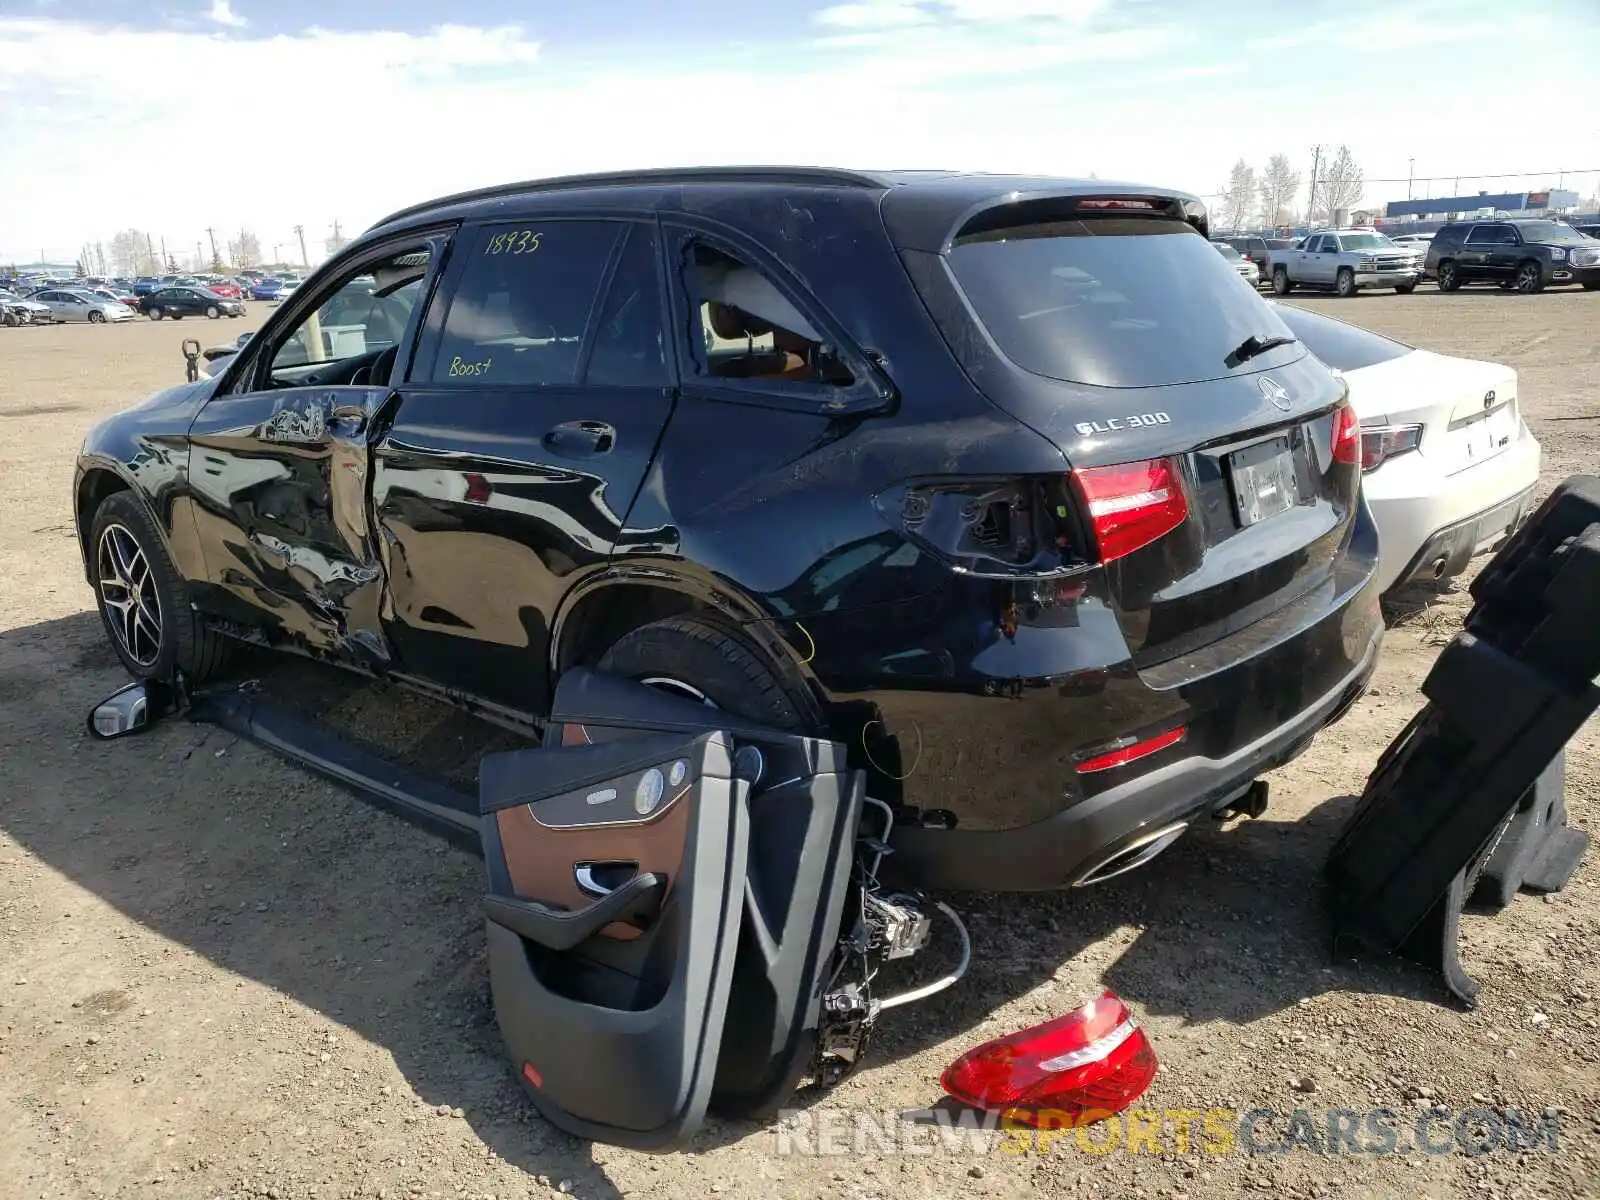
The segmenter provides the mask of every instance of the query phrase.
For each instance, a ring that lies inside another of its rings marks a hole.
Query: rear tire
[[[1353,269],[1347,267],[1339,269],[1336,274],[1335,289],[1338,295],[1343,298],[1350,298],[1356,295],[1357,289],[1354,277]]]
[[[1519,264],[1515,278],[1515,289],[1522,294],[1536,294],[1543,291],[1546,285],[1542,267],[1537,261],[1529,259]]]
[[[1273,272],[1271,281],[1273,293],[1280,296],[1288,295],[1293,290],[1293,284],[1285,267],[1277,266]]]
[[[1585,281],[1580,283],[1583,290],[1591,291],[1600,290],[1600,281]]]
[[[6,327],[17,327],[20,323],[18,315],[14,312],[6,311],[0,319]]]
[[[1457,265],[1451,260],[1444,260],[1438,265],[1437,278],[1439,290],[1443,292],[1455,292],[1461,287],[1461,279]]]
[[[111,645],[127,671],[138,679],[168,678],[174,670],[181,671],[188,681],[197,684],[215,675],[227,661],[231,645],[223,636],[206,629],[188,601],[185,586],[146,510],[129,491],[120,491],[106,498],[94,515],[89,543],[91,570],[95,579],[97,605]],[[130,543],[142,560],[145,570],[133,572],[146,600],[144,622],[136,624],[136,637],[124,632],[130,627],[114,606],[129,595],[129,589],[105,582],[116,578],[118,571],[105,569],[110,560],[105,558],[115,547],[125,552]],[[154,651],[150,649],[150,625],[156,630]]]
[[[693,615],[668,618],[630,631],[605,652],[598,668],[690,697],[695,693],[716,707],[780,730],[810,734],[823,732],[822,714],[812,697],[789,685],[755,646],[732,628],[714,620]]]
[[[221,312],[216,306],[212,305],[207,307],[205,311],[205,316],[209,319],[215,320],[220,318]]]

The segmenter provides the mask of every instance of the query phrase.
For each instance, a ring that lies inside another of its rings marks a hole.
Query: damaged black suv
[[[204,678],[221,670],[233,640],[262,642],[412,685],[507,722],[539,724],[563,671],[595,665],[787,730],[831,733],[868,772],[870,795],[894,806],[896,861],[928,887],[1040,889],[1097,881],[1149,859],[1202,813],[1239,803],[1260,773],[1290,759],[1359,695],[1379,648],[1375,527],[1360,497],[1360,431],[1342,383],[1214,251],[1198,201],[1161,188],[959,173],[720,168],[587,176],[494,187],[409,208],[380,222],[316,272],[213,377],[163,391],[93,429],[79,457],[73,500],[87,574],[116,653],[135,676]],[[337,300],[354,281],[373,302],[357,312]]]

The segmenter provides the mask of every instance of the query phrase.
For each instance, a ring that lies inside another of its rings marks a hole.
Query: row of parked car
[[[1280,297],[1298,288],[1333,291],[1348,298],[1363,290],[1392,288],[1397,293],[1409,295],[1424,278],[1434,280],[1441,291],[1455,291],[1467,284],[1490,283],[1525,294],[1539,293],[1549,286],[1578,285],[1587,290],[1600,290],[1600,225],[1571,225],[1557,220],[1525,218],[1450,222],[1435,233],[1387,234],[1367,227],[1319,230],[1298,239],[1281,239],[1258,235],[1233,235],[1213,240],[1246,280],[1256,286],[1266,281]]]
[[[70,280],[29,279],[0,281],[0,322],[7,326],[77,322],[103,324],[123,321],[142,314],[154,320],[200,315],[211,319],[243,316],[245,298],[277,302],[292,294],[300,283],[298,277],[230,277],[214,275],[143,276],[134,279],[94,277]]]

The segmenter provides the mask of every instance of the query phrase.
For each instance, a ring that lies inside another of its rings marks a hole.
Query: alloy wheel
[[[640,679],[641,684],[689,699],[711,708],[719,707],[703,691],[683,681],[670,677],[653,676]]]
[[[147,557],[132,532],[120,524],[110,524],[102,532],[97,549],[98,587],[101,602],[114,635],[126,655],[140,667],[153,666],[163,650],[160,601],[155,579]]]
[[[1516,279],[1517,290],[1524,293],[1529,293],[1537,290],[1541,281],[1539,268],[1535,264],[1527,263],[1519,269]]]

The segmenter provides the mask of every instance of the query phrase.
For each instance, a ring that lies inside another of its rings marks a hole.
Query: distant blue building
[[[1540,191],[1494,194],[1482,192],[1468,196],[1428,198],[1389,202],[1384,211],[1388,219],[1402,218],[1425,219],[1474,214],[1487,210],[1497,213],[1541,213],[1551,210],[1559,211],[1574,208],[1581,202],[1576,192],[1557,189]]]

